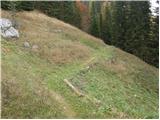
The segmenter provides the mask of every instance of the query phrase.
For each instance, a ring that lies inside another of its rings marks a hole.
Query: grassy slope
[[[149,65],[132,55],[124,52],[114,47],[106,45],[101,41],[75,28],[56,19],[48,17],[38,12],[34,11],[35,12],[22,12],[17,14],[17,19],[21,25],[20,27],[21,37],[16,41],[7,41],[2,39],[1,43],[2,47],[2,118],[158,118],[158,69],[155,68]],[[84,97],[78,97],[62,80],[72,78],[70,82],[85,94],[93,98],[99,99],[102,103],[98,106]],[[23,42],[28,40],[31,45],[36,44],[39,46],[38,50],[33,50],[30,48],[23,48]],[[9,12],[2,11],[2,17],[10,18]],[[62,30],[60,32],[54,31],[58,29]],[[89,66],[89,70],[85,70],[87,66]]]

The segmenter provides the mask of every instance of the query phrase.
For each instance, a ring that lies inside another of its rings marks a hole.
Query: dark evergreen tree
[[[158,64],[158,37],[158,18],[157,16],[154,20],[152,27],[152,34],[151,31],[151,23],[150,19],[151,14],[149,1],[118,1],[114,2],[112,1],[109,6],[109,1],[106,5],[105,14],[105,19],[103,19],[102,32],[102,36],[101,37],[107,44],[111,44],[120,48],[137,56],[138,56],[145,61],[151,64],[156,65]]]
[[[51,16],[53,16],[68,23],[69,23],[78,27],[80,27],[80,23],[79,25],[81,19],[80,14],[75,4],[75,2],[63,1],[44,1],[42,2],[38,2],[38,5],[37,3],[36,8],[48,15]]]
[[[30,11],[34,10],[35,4],[35,2],[33,1],[21,1],[20,4],[17,4],[17,9],[19,10],[23,10]]]
[[[59,10],[61,10],[60,13],[60,19],[61,19],[73,25],[80,27],[79,25],[81,24],[79,24],[80,20],[80,14],[77,9],[75,3],[76,2],[64,1],[66,2],[61,2],[61,7],[63,8]]]
[[[10,1],[1,1],[1,8],[7,10],[11,9],[10,8]]]
[[[10,10],[13,9],[13,4],[15,9],[17,11],[24,10],[29,11],[34,10],[34,6],[35,2],[33,1],[2,1],[1,4],[1,8],[6,10]]]
[[[101,10],[101,14],[103,14],[101,20],[102,18],[101,31],[101,37],[104,41],[105,43],[110,44],[111,44],[111,37],[112,23],[111,8],[111,3],[109,2],[105,2],[103,8]]]
[[[83,27],[87,25],[87,32],[89,27],[89,33],[95,36],[104,39],[105,43],[113,45],[118,47],[122,49],[139,57],[145,61],[149,63],[158,67],[159,61],[159,28],[158,30],[159,22],[159,18],[158,7],[156,12],[157,14],[156,16],[151,14],[149,1],[102,1],[104,2],[94,1],[77,2],[71,1],[37,1],[39,2],[33,1],[1,1],[1,8],[6,10],[10,10],[12,14],[12,19],[15,20],[16,16],[15,12],[23,10],[29,11],[37,9],[52,17],[52,16],[71,24],[80,28],[83,22]],[[88,11],[87,5],[90,9]]]
[[[111,27],[109,27],[113,29],[110,29],[111,39],[111,44],[121,48],[124,49],[125,35],[127,29],[126,28],[126,21],[125,17],[126,17],[125,15],[126,1],[115,1],[117,2],[112,2],[112,9],[111,14],[112,14],[111,18],[112,24],[111,22]]]
[[[90,34],[95,35],[93,36],[99,37],[100,35],[100,29],[99,25],[100,25],[98,20],[99,16],[99,15],[96,11],[95,7],[95,3],[96,2],[92,1],[90,3],[90,15],[91,19],[90,28]]]
[[[159,8],[158,6],[155,10],[155,15],[152,15],[151,24],[152,22],[151,27],[151,38],[147,45],[148,49],[149,47],[150,52],[149,52],[150,54],[148,56],[148,60],[147,58],[148,63],[155,65],[157,67],[159,67]],[[159,4],[158,0],[157,3],[158,4]]]
[[[72,5],[72,15],[70,19],[72,25],[74,25],[78,27],[79,29],[81,26],[80,21],[81,23],[81,17],[80,12],[77,7],[76,4],[76,2],[73,2]]]
[[[150,6],[148,1],[133,1],[135,2],[129,1],[128,4],[128,6],[126,7],[128,11],[126,13],[126,29],[127,29],[125,34],[125,38],[126,40],[124,44],[124,50],[125,50],[138,56],[142,59],[146,61],[147,61],[149,53],[149,48],[148,50],[147,43],[149,42],[150,38],[149,33],[150,35]]]

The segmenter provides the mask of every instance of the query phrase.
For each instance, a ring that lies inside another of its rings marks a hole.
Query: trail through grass
[[[1,44],[2,42],[2,118],[158,118],[158,103],[159,95],[158,97],[159,89],[158,82],[159,80],[158,69],[151,66],[132,55],[122,51],[112,46],[105,45],[102,41],[87,34],[69,25],[57,20],[44,15],[36,11],[37,12],[18,12],[17,19],[23,23],[20,29],[21,33],[21,37],[16,41],[9,41],[2,39]],[[101,104],[97,106],[86,97],[79,97],[64,83],[64,79],[68,79],[74,86],[86,95],[101,101]],[[39,47],[37,51],[33,51],[31,48],[24,48],[23,44],[27,39],[31,46],[36,44]],[[6,18],[10,17],[9,13],[5,11],[3,15]],[[62,33],[55,33],[53,29],[61,29]],[[28,27],[31,25],[32,23],[32,27]]]

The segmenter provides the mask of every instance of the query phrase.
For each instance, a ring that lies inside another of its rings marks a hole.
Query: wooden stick
[[[96,99],[97,98],[92,98],[89,96],[82,93],[76,88],[66,79],[64,79],[64,81],[76,94],[81,97],[85,97],[94,104],[96,104],[96,106],[99,106],[101,103],[101,101]]]
[[[87,61],[82,65],[85,66],[91,63],[95,58],[96,57],[93,57]]]
[[[90,96],[86,95],[84,96],[90,101],[97,106],[99,106],[101,103],[101,101],[97,99],[92,97],[92,99]]]
[[[66,79],[64,79],[64,81],[76,94],[81,97],[85,95],[82,93],[76,88]]]

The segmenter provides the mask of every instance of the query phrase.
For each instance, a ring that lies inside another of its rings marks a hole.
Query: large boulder
[[[0,18],[0,22],[1,32],[2,37],[7,38],[18,38],[19,37],[19,33],[18,30],[13,27],[12,22],[8,19],[4,18]]]
[[[16,38],[14,37],[18,38],[19,36],[18,29],[17,31],[14,27],[10,27],[10,28],[4,31],[1,31],[1,35],[5,38]]]
[[[6,30],[10,28],[11,26],[12,28],[12,22],[10,20],[5,18],[1,18],[0,21],[1,30]]]

